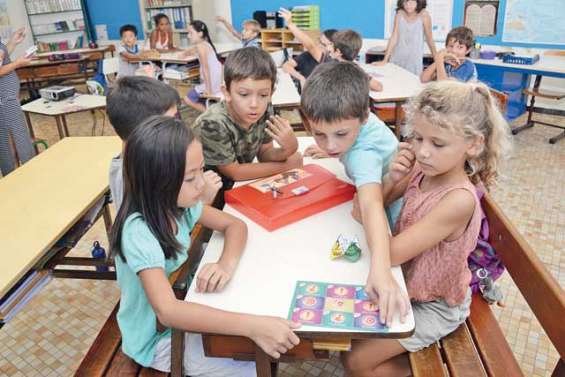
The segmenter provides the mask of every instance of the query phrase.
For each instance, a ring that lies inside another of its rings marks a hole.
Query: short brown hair
[[[473,32],[470,28],[463,26],[457,27],[451,30],[448,34],[445,41],[446,47],[449,41],[453,39],[457,42],[464,45],[469,49],[473,46],[475,42]]]
[[[318,65],[306,81],[301,97],[301,107],[304,115],[311,121],[332,123],[338,121],[350,119],[358,119],[363,122],[367,119],[369,110],[369,81],[364,71],[353,62],[338,62],[334,61]]]
[[[360,34],[355,31],[350,29],[346,29],[335,33],[332,38],[335,49],[340,51],[344,59],[348,61],[352,61],[356,58],[360,51],[362,46],[362,38]]]
[[[224,70],[224,80],[228,91],[232,81],[241,81],[250,78],[254,80],[263,80],[267,79],[271,81],[273,90],[276,82],[277,74],[277,67],[269,54],[264,50],[254,47],[246,47],[237,50],[229,55],[225,61]]]
[[[424,9],[427,7],[427,0],[416,0],[417,2],[416,12],[419,13]],[[402,9],[404,9],[404,3],[409,0],[398,0],[397,2],[397,6],[396,11],[398,11]]]
[[[258,34],[260,33],[261,26],[259,22],[253,19],[249,19],[244,21],[243,22],[243,26],[249,25],[252,29],[252,30]]]

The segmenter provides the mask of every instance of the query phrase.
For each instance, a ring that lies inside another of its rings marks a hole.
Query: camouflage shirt
[[[264,115],[254,124],[247,130],[241,127],[232,120],[228,113],[226,105],[223,101],[209,107],[204,113],[197,118],[193,126],[195,132],[202,142],[205,161],[206,165],[212,166],[225,165],[235,162],[242,163],[251,163],[257,156],[260,148],[263,144],[270,143],[273,139],[264,131],[267,126],[266,120],[274,113],[271,104]]]

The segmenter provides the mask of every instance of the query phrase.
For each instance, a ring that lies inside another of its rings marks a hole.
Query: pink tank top
[[[475,208],[471,219],[466,229],[457,239],[449,241],[444,240],[402,265],[410,298],[416,301],[425,302],[440,299],[444,299],[449,306],[454,306],[463,302],[471,280],[471,274],[467,262],[468,255],[476,248],[481,222],[481,209],[474,185],[470,182],[444,186],[428,192],[422,192],[419,187],[423,177],[422,171],[418,171],[414,174],[404,195],[404,205],[396,225],[395,234],[400,233],[421,219],[449,192],[456,189],[465,189],[472,193],[475,200]]]

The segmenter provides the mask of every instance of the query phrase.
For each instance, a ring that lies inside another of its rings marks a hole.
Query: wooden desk
[[[106,108],[106,97],[93,95],[78,94],[71,98],[60,101],[48,101],[41,98],[28,103],[22,106],[30,132],[32,138],[35,136],[29,114],[31,113],[54,117],[56,122],[59,138],[62,139],[66,136],[70,136],[65,116],[68,114]]]
[[[234,276],[223,292],[210,294],[196,293],[194,282],[189,289],[186,300],[225,310],[262,315],[287,317],[296,281],[305,280],[364,285],[369,271],[370,257],[362,226],[351,218],[352,202],[348,202],[272,232],[267,231],[228,205],[223,210],[242,219],[248,225],[248,239],[246,248]],[[296,332],[301,337],[301,344],[283,356],[282,361],[315,358],[318,352],[313,349],[313,340],[329,338],[340,341],[372,337],[384,337],[401,338],[410,336],[414,329],[414,320],[411,313],[404,324],[395,319],[387,334],[378,334],[333,330],[304,326]],[[240,359],[256,359],[258,376],[271,376],[270,361],[264,353],[255,347],[251,340],[246,338],[214,335],[203,335],[205,355],[219,357],[234,357]],[[330,248],[340,233],[349,236],[358,235],[363,253],[361,259],[356,264],[344,260],[330,261]],[[214,232],[199,266],[216,261],[222,253],[223,235]],[[340,179],[349,181],[340,162],[336,159],[313,160],[305,157],[305,164],[316,163],[336,173]],[[406,289],[401,269],[395,266],[392,271],[395,278],[402,288]],[[314,142],[312,138],[299,138],[301,151]]]
[[[0,250],[3,259],[0,265],[0,299],[30,270],[33,270],[38,262],[46,255],[53,246],[92,206],[100,201],[108,191],[108,170],[111,158],[121,151],[121,140],[117,137],[73,137],[62,140],[28,162],[0,181]]]
[[[406,102],[411,97],[419,93],[423,86],[420,81],[420,78],[414,74],[392,63],[389,63],[383,66],[376,66],[368,64],[360,64],[364,71],[372,75],[383,84],[383,91],[379,92],[373,91],[369,92],[372,103],[395,103],[395,132],[397,137],[400,136],[400,115],[402,104]]]

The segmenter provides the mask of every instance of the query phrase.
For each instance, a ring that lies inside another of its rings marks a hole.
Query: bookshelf
[[[193,20],[192,7],[192,0],[139,0],[141,15],[145,38],[148,39],[155,26],[152,18],[159,13],[163,13],[168,16],[173,34],[173,44],[178,47],[188,47],[188,25]]]
[[[85,15],[82,0],[26,0],[24,1],[34,44],[37,45],[39,52],[44,52],[62,50],[67,50],[84,47],[87,43],[87,39],[85,27]]]
[[[286,48],[292,48],[293,52],[302,52],[303,48],[302,43],[296,40],[292,32],[287,29],[261,29],[261,44],[263,49],[269,52],[280,50]],[[315,39],[319,38],[320,32],[319,30],[304,30],[311,38]]]

